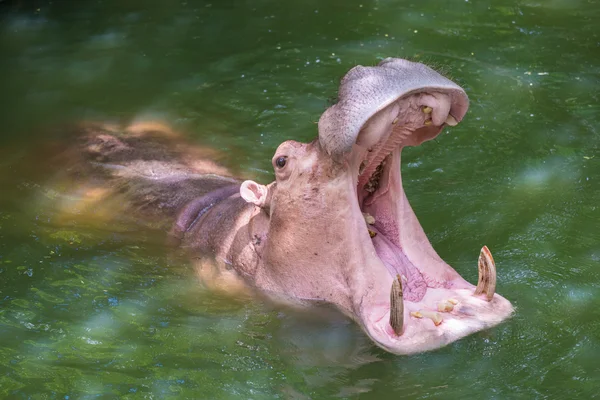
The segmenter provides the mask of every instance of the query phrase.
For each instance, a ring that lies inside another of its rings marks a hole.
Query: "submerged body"
[[[266,186],[252,181],[239,181],[181,140],[162,133],[169,130],[149,125],[135,125],[123,133],[100,126],[87,127],[77,151],[66,154],[89,178],[85,191],[91,193],[92,203],[112,203],[123,213],[167,232],[170,241],[187,249],[193,257],[199,276],[209,284],[253,288],[277,300],[292,301],[315,300],[332,304],[356,321],[378,346],[397,354],[408,354],[437,348],[477,331],[496,325],[510,316],[513,310],[510,302],[495,293],[495,267],[489,250],[484,247],[479,260],[480,280],[477,287],[467,282],[438,256],[430,244],[408,202],[401,184],[400,158],[402,147],[417,145],[436,136],[447,125],[456,125],[466,113],[469,99],[461,88],[424,65],[397,59],[386,59],[377,67],[355,67],[342,80],[338,103],[327,110],[319,120],[319,137],[309,144],[287,141],[279,146],[273,158],[276,181]]]

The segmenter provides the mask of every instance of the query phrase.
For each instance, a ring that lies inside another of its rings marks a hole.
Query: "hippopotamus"
[[[79,159],[77,175],[94,174],[93,184],[87,185],[87,194],[123,212],[123,216],[165,232],[170,243],[180,247],[191,256],[198,276],[207,286],[260,293],[275,301],[302,305],[329,303],[356,322],[374,343],[389,352],[401,355],[437,349],[475,332],[495,326],[513,314],[512,304],[496,292],[496,268],[489,249],[483,246],[478,259],[479,278],[477,286],[465,280],[435,252],[413,211],[403,189],[400,166],[402,149],[434,138],[447,126],[456,126],[464,117],[470,103],[464,89],[424,64],[389,57],[373,67],[354,66],[341,80],[337,102],[326,110],[318,121],[318,135],[310,144],[289,140],[280,143],[272,159],[275,181],[265,184],[235,178],[207,157],[207,152],[191,145],[165,129],[142,123],[123,130],[97,125],[86,127],[74,156]]]

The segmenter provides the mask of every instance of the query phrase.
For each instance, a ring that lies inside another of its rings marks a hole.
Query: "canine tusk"
[[[400,336],[403,330],[404,314],[403,294],[402,289],[401,278],[398,274],[392,285],[390,297],[390,325],[396,334],[396,335]]]
[[[485,294],[487,301],[491,301],[494,295],[496,286],[496,267],[492,255],[486,245],[481,250],[478,262],[478,269],[479,273],[478,284],[475,290],[474,294],[477,295]]]

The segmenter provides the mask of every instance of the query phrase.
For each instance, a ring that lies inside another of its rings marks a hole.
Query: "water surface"
[[[507,1],[435,0],[257,1],[0,1],[0,153],[0,398],[374,398],[496,398],[593,398],[600,388],[600,152],[600,28],[600,4],[593,0]],[[516,305],[515,317],[494,329],[479,333],[437,351],[406,357],[393,356],[375,347],[355,325],[332,311],[313,317],[262,303],[222,297],[198,287],[187,261],[169,253],[150,234],[88,224],[62,216],[51,206],[60,197],[48,171],[40,171],[35,162],[21,165],[33,147],[49,140],[61,140],[60,127],[80,120],[99,120],[125,123],[146,118],[161,118],[196,142],[222,152],[221,162],[236,172],[267,183],[273,178],[270,160],[277,145],[287,139],[310,141],[316,134],[316,120],[335,97],[340,77],[355,64],[372,65],[387,56],[405,57],[435,65],[466,89],[472,104],[464,121],[432,142],[403,151],[404,187],[415,211],[438,253],[472,283],[477,279],[476,259],[482,244],[490,246],[498,266],[498,291]]]

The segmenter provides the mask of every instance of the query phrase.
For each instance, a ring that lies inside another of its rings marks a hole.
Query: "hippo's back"
[[[213,192],[239,184],[238,180],[232,178],[227,170],[211,160],[219,154],[212,150],[193,145],[160,124],[147,124],[126,129],[121,131],[104,125],[89,124],[78,127],[72,143],[53,163],[62,167],[56,179],[77,190],[70,196],[80,198],[81,208],[85,208],[85,212],[106,215],[110,218],[118,218],[120,222],[131,219],[138,224],[169,230],[177,216],[188,204]]]

